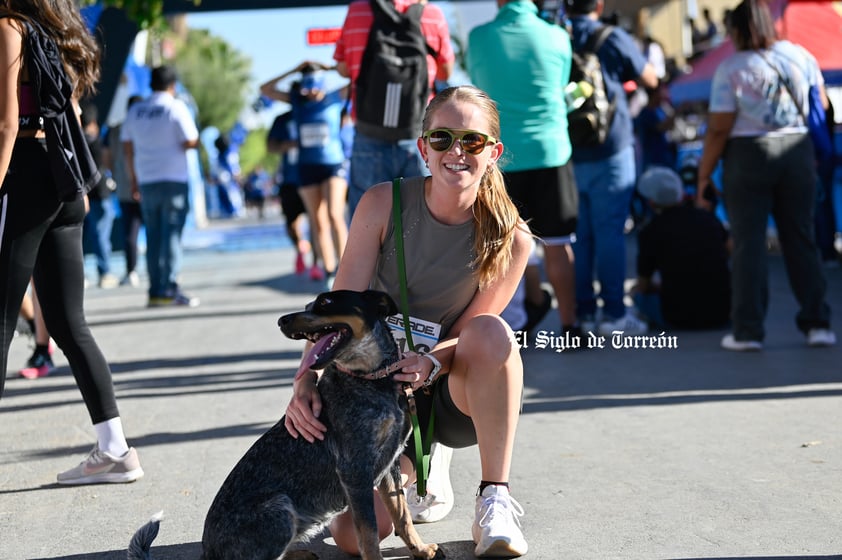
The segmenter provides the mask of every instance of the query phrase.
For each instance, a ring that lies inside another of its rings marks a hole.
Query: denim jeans
[[[83,233],[88,240],[95,256],[97,269],[100,277],[110,272],[110,259],[112,251],[111,234],[116,215],[116,210],[112,196],[101,199],[89,198],[90,208],[84,220]]]
[[[409,139],[396,142],[383,140],[369,137],[357,131],[352,149],[348,201],[350,216],[352,217],[358,203],[364,192],[377,183],[388,181],[398,177],[411,177],[424,175],[424,162],[417,147],[417,139]]]
[[[597,304],[594,283],[594,272],[600,284],[599,296],[603,302],[603,314],[606,319],[616,319],[625,315],[624,288],[627,267],[624,228],[634,190],[635,174],[634,149],[630,146],[606,159],[586,162],[574,162],[574,171],[579,192],[579,216],[576,234],[576,241],[573,245],[575,265],[577,312],[579,318],[595,315]]]
[[[182,265],[182,247],[181,238],[189,209],[188,184],[176,182],[157,182],[140,185],[142,214],[146,229],[147,247],[146,255],[147,271],[150,281],[149,298],[172,297],[177,287],[177,279]]]

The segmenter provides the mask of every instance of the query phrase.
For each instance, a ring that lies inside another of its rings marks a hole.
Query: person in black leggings
[[[29,79],[36,72],[45,72],[45,58],[39,58],[32,34],[43,43],[55,42],[64,68],[73,68],[73,74],[64,75],[76,92],[88,92],[97,78],[98,54],[96,44],[83,23],[73,0],[5,0],[5,9],[0,14],[0,43],[16,47],[0,50],[0,68],[6,69],[6,76],[0,76],[0,177],[4,177],[0,191],[0,334],[2,340],[0,391],[1,397],[8,364],[8,353],[18,314],[29,278],[33,277],[48,330],[67,358],[94,425],[98,442],[92,452],[76,467],[58,475],[58,483],[79,484],[134,481],[144,475],[136,451],[127,445],[119,415],[110,369],[87,324],[84,313],[84,267],[82,245],[82,226],[86,210],[84,193],[69,196],[59,188],[68,184],[67,176],[54,175],[54,163],[61,150],[75,148],[74,159],[82,163],[91,156],[71,142],[69,146],[46,134],[59,120],[65,129],[79,126],[72,113],[44,118],[45,95],[36,91]],[[9,90],[4,83],[18,84],[18,95],[12,99],[3,99]],[[51,28],[51,22],[61,22],[63,29]],[[84,168],[67,174],[84,176]],[[39,21],[39,13],[48,16]]]

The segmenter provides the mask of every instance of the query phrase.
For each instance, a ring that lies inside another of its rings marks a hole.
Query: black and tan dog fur
[[[389,376],[371,381],[358,376],[375,372],[400,360],[399,351],[383,318],[398,312],[392,298],[381,292],[334,291],[321,294],[301,312],[282,316],[278,323],[286,337],[315,341],[310,367],[324,370],[318,385],[323,404],[320,420],[328,427],[324,440],[308,443],[303,437],[293,438],[285,429],[283,417],[246,452],[223,483],[206,517],[202,542],[204,560],[274,560],[282,557],[294,543],[314,537],[333,517],[348,507],[352,515],[362,556],[366,560],[381,559],[372,488],[376,486],[391,516],[398,536],[402,538],[414,558],[431,560],[445,557],[435,544],[424,544],[413,526],[401,487],[398,459],[411,429],[399,385]],[[129,548],[129,560],[146,558],[159,524],[155,519],[137,531]],[[316,558],[309,552],[298,550],[287,553],[287,559]]]

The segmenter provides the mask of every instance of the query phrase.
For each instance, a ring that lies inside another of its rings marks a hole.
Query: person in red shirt
[[[416,138],[409,138],[395,142],[367,136],[357,131],[352,150],[348,200],[351,216],[363,193],[374,184],[397,177],[410,177],[424,174],[424,169],[416,145]],[[355,83],[359,75],[361,63],[373,21],[373,14],[368,0],[356,0],[351,2],[333,55],[338,73]],[[431,92],[435,90],[435,81],[447,81],[452,73],[455,56],[450,40],[450,33],[446,19],[442,11],[437,5],[425,4],[421,20],[421,27],[427,43],[436,54],[427,56],[428,74]],[[403,14],[414,0],[394,0],[395,8]],[[355,162],[366,162],[358,166]]]

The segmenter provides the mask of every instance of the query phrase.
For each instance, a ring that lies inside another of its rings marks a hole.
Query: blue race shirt
[[[341,125],[341,114],[345,101],[339,91],[334,91],[317,101],[309,101],[294,93],[291,100],[294,118],[298,126],[299,152],[299,164],[315,164],[334,165],[344,163],[345,157],[340,133]]]

